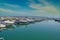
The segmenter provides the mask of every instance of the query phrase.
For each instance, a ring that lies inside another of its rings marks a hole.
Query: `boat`
[[[27,23],[27,20],[20,20],[21,23]]]
[[[7,26],[4,24],[0,24],[0,28],[3,28]]]
[[[14,24],[27,24],[29,22],[26,20],[16,20]]]
[[[30,23],[32,23],[36,21],[32,19],[27,19],[29,18],[25,19]]]
[[[3,22],[9,24],[14,24],[15,20],[9,21],[10,20],[7,20]]]

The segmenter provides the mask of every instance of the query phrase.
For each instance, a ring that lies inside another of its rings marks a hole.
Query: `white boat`
[[[20,20],[20,22],[24,22],[23,23],[27,22],[27,20]]]
[[[36,20],[30,19],[25,19],[29,22],[34,22]]]
[[[0,24],[1,29],[2,27],[6,27],[6,25],[2,24]]]
[[[8,23],[11,24],[15,23],[15,20],[9,21],[10,20],[6,20],[5,22],[4,20],[4,23]]]

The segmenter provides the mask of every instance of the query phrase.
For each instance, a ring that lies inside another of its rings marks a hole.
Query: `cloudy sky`
[[[42,16],[55,17],[60,17],[60,0],[0,0],[0,16]]]

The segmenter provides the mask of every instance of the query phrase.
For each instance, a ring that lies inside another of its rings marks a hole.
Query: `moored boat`
[[[9,24],[14,24],[15,21],[13,20],[11,21],[7,20],[3,22]]]
[[[4,24],[0,24],[0,28],[6,27],[6,25]]]
[[[36,21],[32,19],[27,19],[29,18],[25,19],[30,23],[32,23]]]
[[[15,24],[27,24],[29,22],[26,20],[17,20],[16,19]]]

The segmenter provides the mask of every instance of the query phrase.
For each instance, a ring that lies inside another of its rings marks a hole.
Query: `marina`
[[[1,38],[3,40],[4,39],[4,40],[16,40],[19,39],[19,40],[38,40],[39,39],[39,40],[48,40],[51,39],[51,40],[59,39],[60,40],[60,38],[59,38],[60,36],[59,36],[60,35],[60,23],[53,20],[45,20],[46,21],[34,22],[34,23],[29,23],[29,24],[16,24],[15,25],[13,24],[13,25],[10,25],[5,27],[0,27],[0,36],[3,37],[3,39]],[[58,32],[56,32],[57,30]],[[59,33],[58,35],[57,33]],[[54,37],[52,38],[52,37]],[[57,37],[56,36],[57,36]],[[55,37],[56,37],[56,38]],[[48,39],[47,39],[48,38]]]
[[[44,39],[49,40],[51,38],[51,40],[53,39],[53,40],[55,40],[55,36],[54,36],[56,32],[54,31],[52,32],[52,31],[49,30],[55,30],[56,29],[57,32],[60,25],[60,19],[59,18],[47,18],[47,17],[0,17],[0,36],[1,36],[0,40],[16,40],[19,39],[19,40],[38,40],[39,39],[39,40],[44,40]],[[48,39],[46,37],[48,37],[48,34],[49,34],[50,37]],[[52,38],[52,36],[50,36],[50,35],[53,35],[53,38]],[[58,27],[57,29],[55,28],[54,27]],[[44,35],[47,35],[47,36],[45,37]],[[48,26],[50,26],[49,28]],[[52,29],[53,27],[54,29]],[[49,31],[49,33],[47,33]],[[53,32],[55,32],[55,33],[53,33]],[[27,35],[27,37],[25,37]],[[44,39],[42,39],[43,37]],[[50,33],[53,33],[53,34]],[[15,38],[18,37],[18,38]],[[55,25],[55,24],[57,24]],[[56,26],[56,25],[58,25]],[[12,36],[12,35],[14,35]],[[32,36],[32,35],[34,35]],[[42,37],[42,36],[44,36]],[[58,39],[58,37],[57,38]],[[45,28],[46,27],[46,28]],[[59,30],[60,30],[60,29]],[[36,30],[36,31],[35,31]],[[46,32],[45,31],[46,31]],[[45,32],[45,33],[44,32]],[[39,33],[39,34],[38,34]],[[46,34],[45,33],[46,33]],[[54,34],[54,35],[53,34]],[[57,34],[56,34],[57,35]],[[24,39],[23,39],[24,38]],[[36,38],[36,39],[35,39]]]
[[[0,0],[0,40],[60,40],[60,0]]]
[[[5,27],[10,25],[21,24],[27,24],[31,23],[38,22],[46,20],[51,20],[60,21],[60,18],[53,18],[41,17],[29,17],[25,16],[25,17],[22,16],[18,17],[20,16],[14,17],[6,17],[2,16],[4,17],[0,17],[0,27]]]

